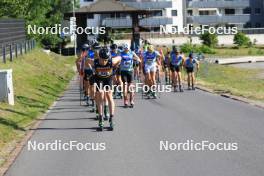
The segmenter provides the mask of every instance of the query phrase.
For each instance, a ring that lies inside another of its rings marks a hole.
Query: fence
[[[21,55],[28,52],[33,49],[36,45],[36,42],[33,40],[28,40],[26,39],[25,26],[25,21],[22,19],[0,19],[0,58],[2,58],[2,63],[6,63],[7,59],[10,59],[10,61],[14,61],[12,60],[19,55]]]
[[[17,58],[19,54],[20,55],[25,54],[30,51],[34,48],[35,48],[36,44],[35,40],[24,40],[26,41],[22,41],[11,43],[6,43],[1,45],[0,51],[0,55],[2,58],[2,62],[5,63],[6,63],[7,59],[8,59],[12,62],[14,58]]]

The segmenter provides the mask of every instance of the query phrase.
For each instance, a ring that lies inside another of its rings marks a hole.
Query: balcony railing
[[[222,15],[224,16],[216,15],[207,15],[193,16],[187,17],[187,23],[202,24],[209,24],[226,23],[245,23],[249,21],[250,21],[250,15],[243,14],[241,15]]]
[[[145,9],[143,10],[150,9],[156,9],[171,8],[172,6],[172,2],[171,0],[169,1],[165,1],[155,0],[157,1],[152,1],[144,2],[146,1],[138,2],[133,2],[129,1],[131,2],[121,1],[123,2],[129,6],[134,7],[140,9]]]
[[[201,0],[197,1],[192,1],[188,2],[188,7],[191,8],[242,8],[249,7],[250,5],[250,0],[234,0],[230,1],[222,0],[206,0],[200,1]]]
[[[172,24],[173,23],[172,18],[168,17],[152,17],[148,18],[140,19],[140,26],[147,27],[160,27],[158,26],[163,25]],[[132,19],[130,18],[106,18],[102,20],[102,25],[109,27],[120,28],[124,28],[133,26],[132,25]]]

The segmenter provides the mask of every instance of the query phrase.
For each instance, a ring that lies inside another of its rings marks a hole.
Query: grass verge
[[[253,47],[247,48],[243,47],[241,48],[229,47],[217,48],[213,49],[215,52],[215,54],[211,55],[205,55],[208,57],[213,56],[230,57],[247,56],[259,56],[264,55],[264,47],[262,46],[256,46],[258,47]]]
[[[233,95],[244,97],[250,99],[259,101],[264,102],[264,78],[260,76],[261,71],[263,73],[263,69],[248,69],[236,68],[231,66],[211,64],[207,63],[201,64],[201,69],[198,75],[198,83],[202,85],[212,89],[216,92],[223,93],[229,93]]]
[[[14,60],[14,62],[9,62],[6,64],[0,64],[0,69],[13,69],[13,78],[15,97],[15,106],[11,106],[5,103],[0,103],[0,166],[8,155],[7,148],[14,147],[13,145],[23,137],[26,133],[27,128],[31,126],[35,119],[45,112],[53,102],[57,99],[59,94],[63,91],[74,74],[72,67],[74,62],[74,57],[65,57],[52,53],[48,55],[39,49],[35,49],[30,53],[19,57]]]

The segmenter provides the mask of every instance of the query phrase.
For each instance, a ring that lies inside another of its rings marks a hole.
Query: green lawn
[[[57,99],[59,94],[64,90],[69,81],[73,77],[74,73],[72,68],[74,64],[74,57],[65,57],[52,53],[48,55],[39,49],[36,49],[29,54],[18,57],[13,63],[9,62],[6,64],[0,63],[0,69],[13,68],[13,79],[15,95],[15,106],[11,106],[5,103],[0,103],[0,148],[1,152],[0,157],[0,165],[3,161],[6,154],[3,149],[11,142],[17,141],[24,136],[28,127],[34,123],[34,120],[46,111],[53,102]]]
[[[215,48],[214,50],[216,53],[212,55],[206,55],[207,57],[212,56],[230,57],[243,56],[259,56],[264,55],[264,47],[262,46],[257,46],[259,47],[243,48],[239,48],[239,49],[232,47]]]
[[[260,73],[263,73],[263,70],[253,69],[247,69],[237,68],[230,66],[202,63],[200,72],[198,75],[198,82],[203,85],[208,87],[218,92],[226,92],[230,93],[234,95],[241,96],[247,98],[264,102],[264,78],[260,76]]]

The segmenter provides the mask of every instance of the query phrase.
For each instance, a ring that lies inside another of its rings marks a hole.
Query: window
[[[243,10],[243,14],[251,14],[251,9],[252,8],[248,7],[244,9]]]
[[[225,9],[225,14],[228,15],[234,15],[235,13],[235,9]]]
[[[244,24],[244,28],[251,28],[251,23],[248,22]]]
[[[261,14],[261,9],[259,8],[255,8],[255,14]]]
[[[87,17],[89,19],[94,19],[94,14],[88,14]]]
[[[260,23],[256,23],[255,26],[256,28],[260,28],[261,26],[261,24]]]
[[[160,10],[156,10],[152,12],[153,16],[162,16],[162,11]]]
[[[188,16],[193,16],[193,11],[192,10],[188,10],[187,12]]]
[[[171,12],[172,16],[177,16],[177,10],[172,10]]]

